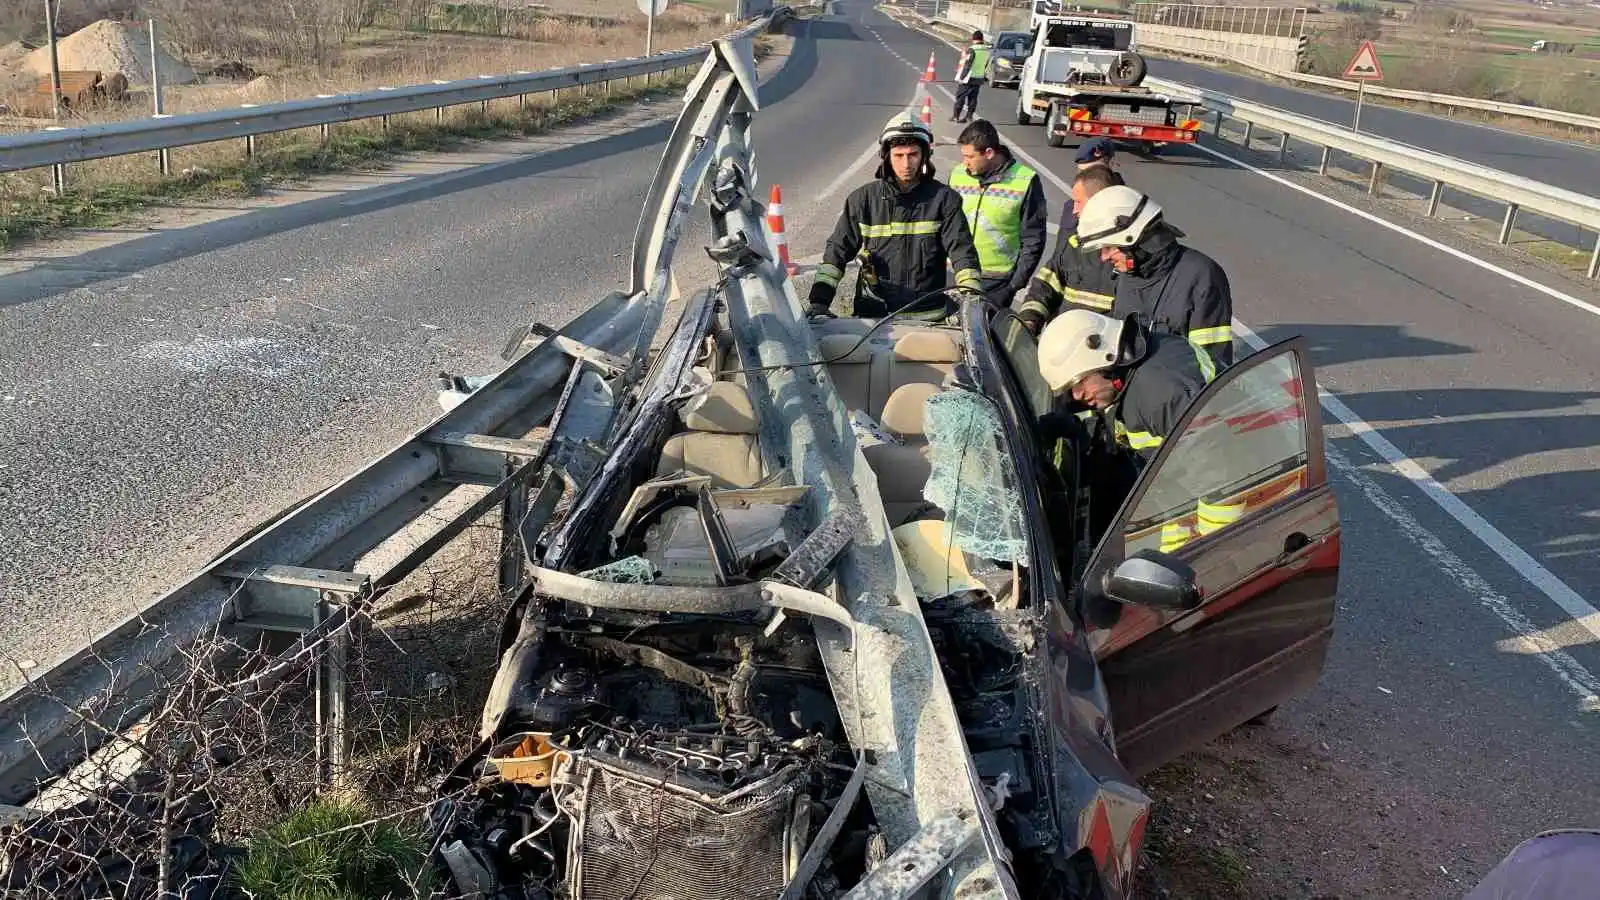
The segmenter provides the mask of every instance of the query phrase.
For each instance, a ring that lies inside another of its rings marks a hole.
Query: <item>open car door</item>
[[[1192,404],[1129,494],[1086,569],[1078,595],[1086,620],[1101,623],[1091,634],[1108,690],[1119,757],[1136,777],[1309,689],[1319,677],[1332,631],[1339,558],[1339,524],[1336,500],[1328,481],[1314,375],[1304,340],[1295,337],[1248,357],[1221,373]]]

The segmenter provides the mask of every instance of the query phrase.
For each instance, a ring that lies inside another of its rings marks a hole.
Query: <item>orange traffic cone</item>
[[[932,83],[936,81],[935,51],[930,51],[929,61],[921,80],[925,83]]]
[[[788,275],[793,276],[798,275],[800,269],[790,259],[788,246],[786,241],[781,190],[780,185],[774,184],[771,190],[767,218],[769,228],[773,235],[779,261]]]
[[[933,126],[933,113],[931,96],[924,95],[922,108],[920,117],[923,124],[931,131]]]

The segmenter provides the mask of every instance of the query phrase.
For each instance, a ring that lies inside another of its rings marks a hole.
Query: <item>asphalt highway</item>
[[[1339,768],[1308,789],[1289,774],[1259,790],[1285,797],[1274,825],[1314,852],[1289,864],[1307,895],[1380,896],[1403,880],[1420,896],[1458,896],[1520,839],[1544,828],[1595,823],[1600,757],[1600,617],[1580,625],[1571,612],[1600,597],[1600,417],[1600,365],[1592,351],[1597,322],[1592,287],[1527,270],[1517,258],[1462,242],[1459,254],[1500,268],[1504,275],[1362,217],[1363,203],[1307,176],[1249,170],[1198,148],[1122,164],[1128,182],[1151,192],[1196,245],[1228,269],[1238,318],[1266,341],[1306,334],[1322,384],[1348,416],[1327,418],[1346,539],[1338,636],[1319,690],[1282,711],[1272,728],[1298,744],[1320,745]],[[47,660],[149,598],[254,522],[331,481],[435,415],[433,373],[492,370],[507,329],[531,317],[558,324],[622,281],[628,241],[666,129],[625,123],[544,139],[524,160],[319,200],[160,234],[0,279],[0,642],[13,657]],[[760,179],[783,186],[795,258],[815,259],[849,188],[871,176],[870,145],[887,117],[912,105],[930,49],[948,73],[955,51],[854,1],[802,28],[785,66],[765,87],[755,129]],[[1071,151],[1044,147],[1042,129],[1010,126],[1014,93],[986,89],[979,108],[1018,150],[1059,180],[1072,177]],[[934,90],[941,171],[957,165],[948,95]],[[1432,223],[1395,223],[1449,247],[1461,243]],[[1061,184],[1046,179],[1053,211],[1063,202]],[[1528,138],[1526,152],[1547,152],[1549,142]]]
[[[1600,151],[1592,144],[1533,136],[1473,122],[1366,103],[1362,111],[1362,131],[1580,192],[1592,193],[1600,182]],[[1192,62],[1164,58],[1150,60],[1150,74],[1283,109],[1346,127],[1353,121],[1354,99],[1269,82]]]

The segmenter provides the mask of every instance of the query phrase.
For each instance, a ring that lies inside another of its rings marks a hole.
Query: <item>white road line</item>
[[[1195,143],[1194,147],[1210,155],[1337,208],[1419,242],[1425,245],[1594,315],[1600,316],[1600,306],[1585,301],[1505,268],[1478,258],[1468,253],[1413,231],[1375,214],[1365,211],[1259,168],[1214,149]]]
[[[1600,316],[1600,307],[1505,268],[1478,258],[1466,252],[1401,226],[1373,213],[1363,210],[1196,142],[1192,146],[1216,158],[1226,161],[1255,174],[1419,242],[1449,255],[1596,316]],[[1011,147],[1014,153],[1044,175],[1045,171],[1037,161],[1016,147]],[[937,34],[920,32],[955,49],[961,49]],[[1070,186],[1052,175],[1052,181],[1070,194]],[[953,101],[955,96],[941,85],[940,90]]]
[[[1567,614],[1579,626],[1600,641],[1600,612],[1577,592],[1449,490],[1432,478],[1426,471],[1336,397],[1318,387],[1323,406],[1434,503]],[[1590,304],[1373,215],[1205,147],[1199,149],[1269,179],[1553,297],[1600,316],[1600,308]],[[1584,698],[1585,708],[1600,712],[1600,681],[1562,650],[1539,650],[1566,684]],[[1506,602],[1495,604],[1485,598],[1501,595],[1471,590],[1480,600],[1526,640],[1550,642],[1538,635],[1530,622]],[[1440,551],[1449,552],[1446,546],[1393,502],[1380,508],[1412,535],[1428,535]],[[1012,152],[1069,195],[1071,185],[1020,148],[1012,146]],[[1487,589],[1487,584],[1455,556],[1445,557],[1423,545],[1445,570],[1461,579],[1460,571],[1472,574]],[[1249,327],[1235,319],[1234,327],[1246,341],[1259,350],[1265,344]],[[1416,528],[1412,530],[1394,514],[1403,513]],[[1348,467],[1346,471],[1354,480],[1366,479]],[[941,86],[940,91],[953,100],[951,92]],[[1371,488],[1388,497],[1375,483]],[[1373,496],[1363,484],[1363,493]],[[1445,564],[1453,559],[1455,568]]]
[[[1329,442],[1324,448],[1329,462],[1428,556],[1470,596],[1503,621],[1518,636],[1511,643],[1516,652],[1535,656],[1578,698],[1581,712],[1600,712],[1600,680],[1516,608],[1512,602],[1420,522],[1402,504]],[[1452,504],[1481,526],[1482,531],[1446,506],[1445,510],[1487,544],[1486,532],[1521,553],[1515,545],[1436,482],[1337,399],[1319,386],[1318,391],[1322,404],[1356,436],[1390,462],[1397,472],[1416,484],[1443,506]],[[1579,609],[1570,609],[1560,600],[1551,596],[1587,630],[1595,634],[1600,618],[1586,602],[1572,593]],[[1235,331],[1254,349],[1263,349],[1267,343],[1244,323],[1234,320]],[[1571,590],[1531,558],[1526,562],[1567,592]],[[1512,566],[1527,577],[1530,573],[1514,562]]]

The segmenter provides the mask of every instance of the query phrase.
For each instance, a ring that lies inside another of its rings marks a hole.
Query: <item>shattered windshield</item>
[[[932,395],[926,402],[926,429],[933,466],[924,495],[944,510],[952,541],[967,553],[996,560],[1027,564],[1026,541],[1016,474],[1003,439],[1003,428],[997,408],[985,397],[968,391],[951,390]]]

